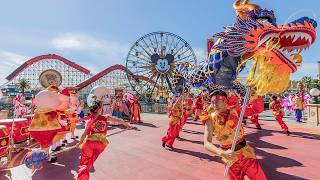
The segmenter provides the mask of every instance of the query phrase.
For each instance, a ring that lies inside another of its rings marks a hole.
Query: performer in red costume
[[[267,179],[264,172],[259,163],[254,152],[254,150],[246,141],[244,137],[244,132],[243,127],[241,127],[239,136],[236,147],[234,152],[231,151],[231,148],[237,125],[239,118],[237,111],[232,107],[228,108],[227,103],[228,102],[227,95],[224,91],[219,90],[212,93],[212,107],[210,111],[200,117],[206,122],[204,136],[204,147],[209,151],[221,157],[225,163],[228,159],[231,162],[230,167],[228,174],[229,179],[234,180],[243,180],[246,174],[250,179],[255,180],[265,180]],[[219,143],[220,147],[218,147],[212,143],[212,139],[213,135],[214,135]]]
[[[61,126],[62,127],[58,130],[57,134],[53,140],[54,144],[53,143],[52,151],[59,151],[61,147],[66,146],[67,141],[65,138],[66,134],[69,132],[70,128],[70,120],[69,116],[70,114],[69,110],[70,100],[70,94],[68,89],[66,88],[65,88],[61,90],[59,94],[59,99],[61,102],[60,106],[56,108],[58,109],[57,110],[59,118],[59,122]],[[62,144],[61,142],[62,140]]]
[[[191,94],[188,94],[188,96],[183,103],[183,117],[181,121],[181,129],[182,129],[187,120],[190,116],[192,112],[191,108],[193,103]]]
[[[177,135],[177,140],[181,140],[180,135],[179,137],[181,130],[182,132],[183,127],[185,124],[187,120],[190,116],[192,109],[191,111],[192,103],[192,97],[189,93],[188,96],[184,101],[183,104],[183,113],[182,118],[180,122],[180,129]]]
[[[78,145],[82,150],[79,167],[77,180],[89,180],[89,172],[97,158],[102,153],[109,143],[106,134],[107,134],[108,120],[122,124],[129,127],[128,123],[113,118],[109,116],[102,116],[102,107],[100,102],[94,102],[92,107],[90,109],[91,115],[93,116],[93,120],[89,121],[85,131],[81,137],[80,141]]]
[[[130,106],[131,112],[130,123],[134,123],[139,122],[137,123],[142,123],[140,114],[141,110],[141,106],[139,100],[136,98],[135,97],[133,104],[132,102]]]
[[[273,112],[273,114],[276,120],[277,120],[281,127],[284,132],[288,135],[292,134],[291,133],[288,129],[287,125],[284,123],[282,119],[283,119],[284,114],[282,110],[281,103],[278,99],[279,98],[275,95],[272,96],[272,101],[269,105],[269,107]]]
[[[167,109],[168,117],[169,119],[172,115],[172,108],[174,103],[176,102],[177,98],[176,96],[172,96],[170,99],[170,102],[169,100]]]
[[[237,109],[241,109],[239,107],[239,99],[235,94],[230,91],[229,90],[228,98],[229,96],[227,104],[229,108],[230,107]]]
[[[61,126],[59,123],[58,116],[56,109],[61,103],[58,98],[58,94],[56,93],[60,90],[55,86],[49,86],[47,90],[44,90],[38,93],[35,97],[35,104],[36,108],[34,112],[34,116],[31,121],[29,129],[30,135],[38,142],[40,146],[49,156],[48,161],[53,162],[57,161],[57,157],[50,155],[49,150],[50,146],[53,144],[53,140]]]
[[[251,96],[250,101],[248,105],[248,110],[249,108],[251,118],[250,119],[253,124],[257,127],[257,129],[261,130],[262,129],[260,124],[259,123],[258,118],[259,120],[259,114],[263,112],[264,110],[264,101],[262,97],[257,95],[254,91]]]
[[[167,135],[166,136],[162,138],[162,145],[164,148],[167,147],[169,151],[173,149],[173,144],[176,138],[179,133],[180,129],[180,124],[183,113],[183,106],[182,104],[186,95],[185,94],[181,96],[180,96],[173,105],[171,109],[172,113],[171,118],[169,122],[169,127],[167,131]]]
[[[201,112],[203,109],[202,94],[201,94],[195,99],[195,103],[194,106],[192,110],[193,110],[194,117],[195,117],[194,121],[197,121],[199,118],[199,114],[201,114]]]

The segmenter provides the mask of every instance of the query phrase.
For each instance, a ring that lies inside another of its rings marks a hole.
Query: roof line
[[[21,65],[16,69],[9,75],[5,78],[9,81],[10,81],[17,76],[24,70],[33,64],[42,60],[47,59],[53,59],[58,60],[80,71],[86,74],[89,74],[90,72],[89,70],[67,59],[61,56],[54,54],[45,54],[47,55],[43,55],[37,56],[28,60]]]
[[[77,90],[80,90],[84,88],[93,83],[102,77],[106,75],[115,70],[122,70],[127,72],[134,77],[135,77],[141,80],[147,81],[151,83],[154,83],[154,81],[147,77],[143,76],[135,76],[131,71],[127,70],[127,68],[122,65],[118,64],[111,66],[100,72],[89,78],[76,86],[76,87],[80,89]]]

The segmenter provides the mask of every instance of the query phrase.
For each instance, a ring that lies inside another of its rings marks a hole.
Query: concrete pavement
[[[167,151],[161,147],[161,137],[165,135],[168,121],[166,115],[148,114],[143,114],[142,116],[144,123],[140,125],[133,125],[138,127],[140,131],[132,130],[127,130],[111,127],[108,132],[110,143],[106,150],[101,154],[95,164],[95,172],[90,174],[91,179],[96,180],[103,180],[107,179],[114,180],[165,180],[169,179],[180,180],[202,180],[223,179],[224,166],[219,158],[208,152],[203,147],[203,127],[200,122],[188,121],[185,126],[183,131],[180,136],[184,139],[181,141],[176,141],[174,145],[174,151]],[[309,128],[294,123],[288,125],[293,134],[290,137],[283,134],[279,125],[274,121],[267,120],[261,122],[263,130],[256,130],[250,123],[246,129],[246,139],[255,147],[257,156],[263,168],[269,179],[288,179],[292,180],[299,179],[319,179],[320,157],[319,153],[320,145],[320,130]],[[32,172],[23,165],[18,166],[11,170],[13,179],[56,180],[62,180],[75,179],[79,161],[80,149],[74,149],[58,155],[59,161],[54,164],[46,164],[45,168],[39,171]],[[84,127],[78,126],[78,133],[82,132]],[[261,116],[261,120],[268,116],[267,112]],[[3,172],[2,175],[0,179],[5,179]]]

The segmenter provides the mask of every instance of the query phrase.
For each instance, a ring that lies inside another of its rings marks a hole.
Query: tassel
[[[269,59],[262,55],[258,55],[254,57],[253,58],[253,65],[251,69],[247,78],[247,83],[250,87],[254,87],[256,89],[256,93],[259,95],[263,95],[269,93],[276,93],[274,94],[280,93],[288,89],[290,82],[290,74],[292,74],[288,71],[284,71],[283,69],[279,68],[285,64],[271,64]]]

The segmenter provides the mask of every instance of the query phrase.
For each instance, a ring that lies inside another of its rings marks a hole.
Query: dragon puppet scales
[[[247,79],[247,83],[250,87],[255,88],[258,95],[262,95],[268,93],[280,93],[286,90],[289,85],[290,75],[295,72],[302,61],[302,56],[299,54],[314,43],[316,38],[316,30],[317,24],[315,20],[307,17],[303,17],[283,25],[278,25],[273,10],[263,9],[256,5],[250,4],[246,1],[237,0],[233,5],[238,15],[236,21],[233,25],[225,27],[225,31],[213,35],[218,39],[212,47],[207,60],[196,67],[189,64],[178,64],[175,70],[174,79],[171,87],[177,91],[181,91],[181,87],[185,89],[192,87],[198,87],[202,86],[206,87],[210,90],[219,89],[221,85],[225,88],[237,90],[240,95],[244,96],[245,92],[243,85],[236,81],[239,72],[247,65],[248,60],[252,60],[252,65]]]
[[[234,89],[243,97],[246,93],[246,88],[236,81],[239,72],[247,65],[249,60],[253,62],[247,80],[247,84],[251,89],[255,89],[256,95],[262,95],[268,93],[280,93],[284,91],[288,88],[290,80],[290,75],[295,72],[302,61],[302,57],[300,53],[314,43],[316,38],[316,30],[317,24],[315,20],[307,17],[303,17],[283,25],[278,25],[273,10],[263,9],[259,5],[249,4],[249,0],[236,0],[233,5],[237,14],[236,21],[233,25],[225,27],[225,31],[217,33],[213,36],[219,39],[213,44],[206,61],[196,67],[186,63],[177,65],[176,67],[172,86],[175,93],[180,93],[184,91],[188,91],[189,87],[198,87],[202,86],[206,87],[215,99],[213,104],[223,101],[227,101],[227,95],[223,93],[219,95],[215,94],[220,89]],[[246,151],[249,145],[242,142],[243,135],[240,126],[240,133],[236,135],[235,123],[231,121],[228,123],[230,112],[228,116],[223,112],[221,116],[215,116],[220,113],[215,107],[213,112],[208,113],[208,117],[214,115],[206,121],[205,140],[205,147],[210,151],[228,160],[229,169],[228,174],[229,179],[243,179],[245,175],[252,179],[262,180],[266,178],[262,169],[258,164],[253,151]],[[211,141],[212,132],[216,132],[220,138],[216,139],[220,142],[220,147],[216,147]],[[238,140],[235,145],[235,151],[230,150],[236,137]],[[237,121],[239,117],[234,113],[235,117],[229,119]],[[228,136],[228,147],[224,143]],[[228,133],[224,134],[224,129],[228,129]]]

